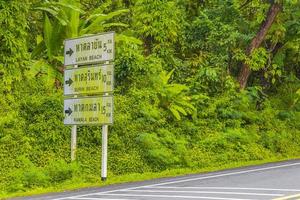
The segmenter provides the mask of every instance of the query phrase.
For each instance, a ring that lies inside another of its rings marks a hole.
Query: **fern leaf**
[[[175,109],[181,113],[185,116],[187,115],[187,113],[183,107],[176,105],[171,105],[171,107]]]
[[[177,120],[181,120],[181,117],[179,113],[176,109],[170,107],[170,110],[173,115]]]

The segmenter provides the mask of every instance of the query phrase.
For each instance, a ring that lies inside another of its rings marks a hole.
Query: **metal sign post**
[[[72,162],[76,160],[76,156],[77,140],[77,125],[73,125],[72,127],[71,134],[71,160]],[[78,66],[76,65],[74,65],[74,69],[78,68]],[[74,95],[75,99],[77,96],[78,95]]]
[[[71,161],[75,161],[76,157],[76,153],[77,139],[77,125],[73,125],[72,127],[71,134]]]
[[[102,155],[101,172],[101,180],[104,181],[107,179],[107,157],[108,141],[108,125],[103,125],[102,128]]]
[[[103,125],[102,128],[102,156],[101,161],[102,159],[101,168],[101,180],[104,181],[107,179],[107,159],[108,143],[108,127],[107,125]],[[106,96],[108,96],[108,93],[103,94]],[[105,63],[108,64],[108,62]]]
[[[71,159],[73,162],[76,158],[76,153],[77,125],[102,125],[102,161],[101,178],[104,182],[107,178],[107,158],[108,136],[108,125],[113,123],[113,97],[109,94],[113,92],[114,74],[114,68],[110,61],[113,61],[115,56],[115,43],[114,32],[109,32],[90,36],[65,40],[64,61],[64,66],[74,66],[74,68],[66,68],[64,71],[64,94],[66,98],[64,101],[64,112],[65,114],[64,125],[72,125],[71,142]],[[106,64],[100,64],[104,62]]]

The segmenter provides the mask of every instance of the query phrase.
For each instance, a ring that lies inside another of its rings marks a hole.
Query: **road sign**
[[[113,96],[100,96],[98,97],[91,97],[71,99],[64,99],[64,113],[65,115],[64,124],[69,125],[86,125],[113,124]]]
[[[82,67],[78,68],[66,69],[64,72],[64,95],[90,94],[95,94],[113,92],[113,65],[93,65],[95,66]]]
[[[65,44],[64,57],[65,57],[64,64],[65,66],[72,65],[81,65],[101,62],[114,60],[115,47],[114,46],[114,32],[108,32],[110,33],[105,33],[91,36],[65,40]]]
[[[102,125],[102,155],[101,174],[102,180],[106,180],[107,174],[107,148],[108,124],[113,124],[113,97],[108,95],[108,93],[113,91],[113,65],[108,65],[109,61],[114,61],[115,49],[114,32],[110,32],[91,36],[65,40],[64,49],[64,65],[66,66],[73,65],[74,69],[65,69],[64,76],[64,95],[74,95],[75,98],[78,95],[94,95],[100,93],[105,93],[100,97],[91,97],[67,99],[64,100],[64,112],[65,114],[64,125],[72,125],[71,144],[71,161],[75,160],[77,129],[77,125]],[[90,64],[105,63],[107,65],[86,66]]]

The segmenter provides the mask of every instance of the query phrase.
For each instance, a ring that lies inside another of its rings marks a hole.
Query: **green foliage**
[[[52,2],[46,1],[48,2],[41,2],[40,4],[34,5],[35,6],[31,9],[35,10],[42,11],[54,17],[64,26],[65,26],[70,22],[66,14],[66,13],[60,11],[63,9],[69,9],[73,11],[80,12],[78,13],[83,12],[81,9],[76,6],[72,5],[73,4],[75,3],[76,5],[76,1],[67,2],[63,1],[56,2],[50,1]]]
[[[77,164],[73,162],[74,163],[69,164],[67,163],[63,160],[54,160],[49,163],[49,165],[45,168],[45,172],[50,179],[51,183],[55,183],[54,184],[62,182],[73,178],[74,174],[75,176],[77,172],[78,174],[79,169]]]
[[[63,160],[55,160],[51,161],[47,167],[41,168],[43,167],[38,167],[27,158],[22,156],[17,159],[20,163],[20,167],[16,170],[12,172],[9,175],[10,178],[9,181],[10,182],[9,189],[10,192],[24,191],[30,189],[41,187],[46,187],[50,185],[62,183],[64,181],[72,179],[74,175],[78,172],[78,165],[75,163],[68,164]]]
[[[152,1],[148,0],[138,0],[135,4],[133,11],[134,12],[133,25],[137,30],[137,33],[147,42],[157,45],[161,46],[165,45],[172,44],[176,42],[181,30],[182,26],[181,27],[182,19],[180,15],[182,12],[175,6],[175,2],[166,0],[156,0]]]
[[[17,191],[24,190],[28,188],[43,187],[47,186],[49,183],[48,177],[43,173],[42,169],[35,166],[28,158],[24,157],[19,157],[20,164],[20,168],[16,171],[12,172],[11,177],[14,180],[12,185],[10,185],[10,190],[13,191]]]
[[[0,86],[0,91],[6,90],[10,90],[14,81],[21,81],[23,71],[25,67],[28,56],[26,42],[28,23],[26,19],[28,12],[29,8],[29,4],[26,0],[21,2],[16,0],[10,1],[0,1],[0,39],[1,43],[0,50],[0,81],[1,79]]]
[[[268,55],[265,49],[263,48],[257,48],[252,54],[250,59],[245,58],[247,59],[244,62],[248,64],[253,71],[258,71],[266,66],[268,57]]]
[[[155,133],[144,133],[139,136],[137,140],[142,146],[148,159],[147,160],[151,165],[160,170],[165,169],[171,166],[185,166],[185,155],[187,151],[186,146],[186,141],[182,138],[176,138],[175,134],[165,129],[160,129]]]
[[[45,12],[44,18],[44,22],[43,39],[38,45],[34,51],[34,56],[37,56],[43,53],[44,49],[43,46],[46,47],[47,56],[50,61],[62,55],[63,41],[68,38],[72,38],[85,35],[98,33],[109,30],[113,27],[126,27],[126,24],[120,22],[116,23],[112,22],[112,19],[123,14],[129,11],[125,9],[116,11],[104,14],[102,8],[95,9],[92,13],[88,13],[84,12],[81,8],[81,4],[76,0],[61,0],[57,2],[47,2],[42,4],[42,6],[37,5],[32,9]],[[50,19],[48,16],[48,14],[55,17]]]
[[[161,72],[159,77],[160,81],[157,82],[155,86],[158,92],[161,107],[162,107],[169,110],[177,120],[181,120],[181,115],[186,116],[189,114],[191,114],[195,111],[196,111],[195,107],[190,103],[191,98],[185,94],[188,92],[189,88],[186,86],[182,84],[170,84],[168,83],[174,71],[174,70],[170,71],[167,75],[165,71]]]

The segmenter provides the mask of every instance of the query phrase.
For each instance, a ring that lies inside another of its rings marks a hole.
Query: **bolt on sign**
[[[74,65],[79,65],[95,63],[114,60],[115,47],[114,46],[114,32],[110,32],[91,36],[78,38],[74,39],[70,39],[65,41],[65,59],[64,64],[65,66]]]
[[[64,70],[64,95],[90,94],[95,94],[113,92],[113,65],[96,65],[92,66],[84,67],[69,69]]]
[[[64,124],[67,125],[86,125],[109,124],[113,123],[113,96],[102,96],[100,97],[88,97],[69,99],[64,99],[64,111],[65,115]]]

